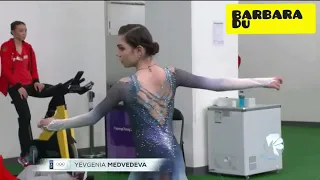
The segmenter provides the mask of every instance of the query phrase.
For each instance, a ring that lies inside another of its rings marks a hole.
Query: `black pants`
[[[26,99],[22,99],[19,93],[16,89],[10,89],[9,87],[9,94],[11,97],[12,101],[18,114],[18,120],[19,128],[18,133],[21,149],[21,156],[28,154],[33,138],[32,133],[31,126],[30,128],[31,115],[28,103]],[[60,103],[62,98],[65,98],[62,96],[58,96],[47,90],[53,85],[45,84],[45,85],[44,89],[40,92],[36,91],[33,84],[32,84],[24,86],[29,96],[39,98],[43,98],[52,97],[52,98],[49,104],[48,109],[45,115],[45,117],[51,117],[54,115],[57,105],[57,103]]]

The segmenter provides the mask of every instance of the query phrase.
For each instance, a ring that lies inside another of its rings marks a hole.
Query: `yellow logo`
[[[316,33],[316,4],[228,4],[226,7],[226,28],[227,34],[312,34]]]

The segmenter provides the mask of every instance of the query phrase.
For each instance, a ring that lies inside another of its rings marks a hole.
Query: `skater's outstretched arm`
[[[175,76],[176,80],[176,86],[179,87],[179,86],[193,88],[203,89],[215,91],[221,91],[238,90],[252,88],[269,88],[280,89],[280,85],[282,84],[282,79],[277,77],[267,78],[210,78],[199,76],[193,74],[180,69],[175,68],[171,68],[171,70]]]
[[[57,131],[63,129],[75,128],[82,127],[95,124],[110,111],[114,107],[120,103],[118,102],[125,101],[125,97],[128,93],[129,85],[127,82],[119,81],[119,82],[112,86],[112,87],[108,92],[107,97],[92,110],[90,112],[77,116],[74,117],[61,120],[55,119],[50,118],[41,120],[39,124],[38,123],[38,127],[46,129],[50,131]]]

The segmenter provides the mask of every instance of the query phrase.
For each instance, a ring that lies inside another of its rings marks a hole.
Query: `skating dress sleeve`
[[[180,69],[174,68],[170,68],[170,69],[173,73],[175,75],[176,81],[176,85],[177,87],[181,86],[182,87],[195,88],[216,91],[221,91],[238,90],[252,88],[266,87],[275,79],[271,78],[209,78],[201,76],[198,76]]]

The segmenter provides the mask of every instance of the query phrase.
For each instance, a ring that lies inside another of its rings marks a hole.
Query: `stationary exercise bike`
[[[40,135],[39,138],[34,140],[30,149],[30,153],[32,153],[32,164],[37,164],[41,158],[78,158],[79,156],[76,146],[75,136],[74,129],[67,129],[65,130],[61,130],[56,132],[52,132],[44,130]],[[91,90],[94,84],[95,83],[91,82],[83,86],[79,85],[86,79],[81,78],[84,72],[79,70],[75,77],[64,83],[60,83],[54,86],[47,89],[46,91],[50,91],[59,96],[61,96],[61,100],[56,105],[56,112],[54,116],[55,119],[59,119],[63,120],[68,118],[67,106],[64,98],[66,94],[72,93],[76,93],[81,95]]]

